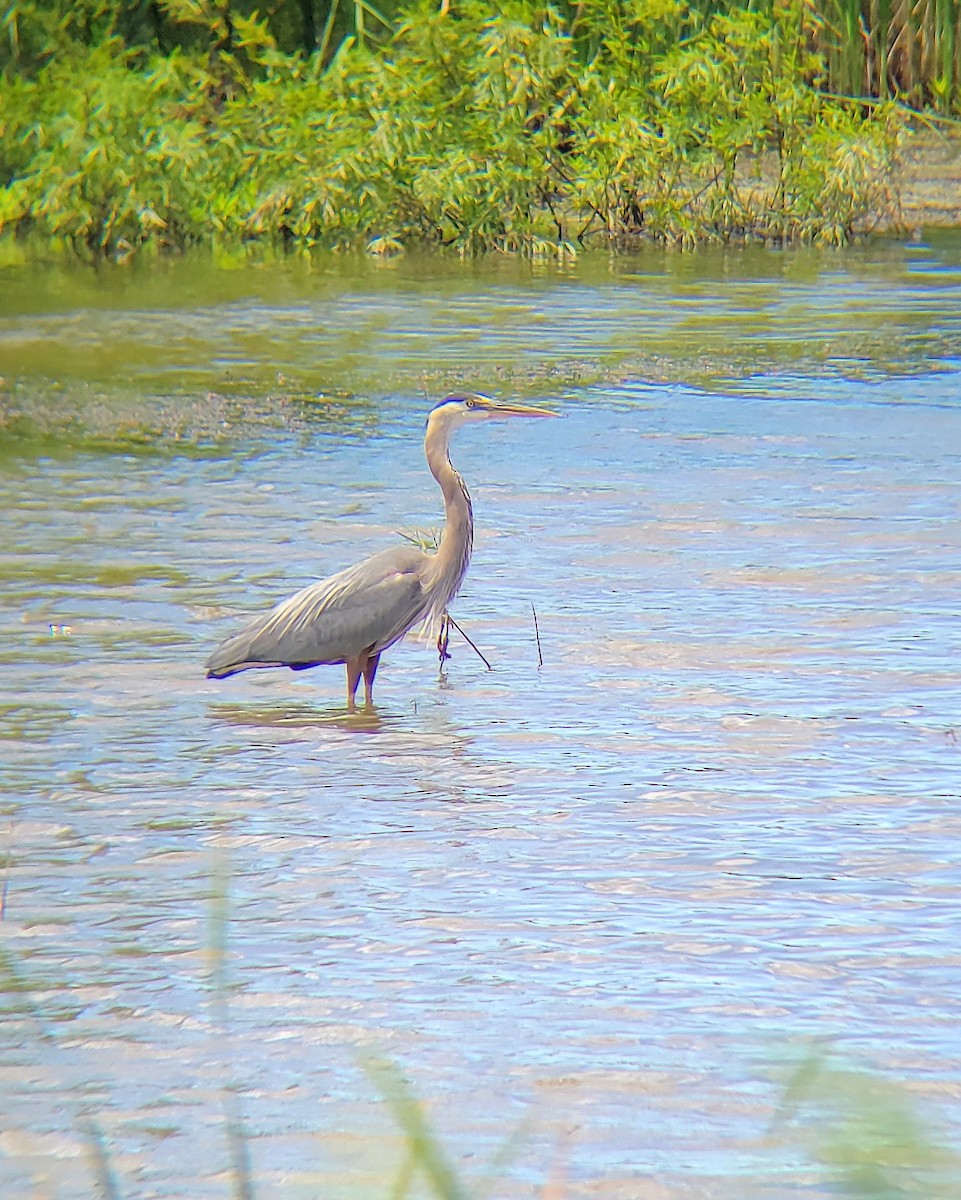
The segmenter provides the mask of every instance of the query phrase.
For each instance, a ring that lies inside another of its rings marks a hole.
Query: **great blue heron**
[[[277,667],[301,670],[321,665],[345,664],[347,679],[347,707],[353,711],[360,677],[364,677],[365,703],[369,708],[380,655],[418,623],[439,620],[464,578],[471,555],[473,526],[471,502],[465,484],[448,459],[452,433],[464,424],[510,417],[543,417],[556,415],[546,410],[518,404],[500,404],[480,394],[447,396],[428,415],[424,446],[428,467],[442,490],[447,518],[437,552],[429,555],[411,546],[400,546],[372,555],[356,565],[306,587],[223,642],[206,661],[207,678],[221,679],[247,669]]]

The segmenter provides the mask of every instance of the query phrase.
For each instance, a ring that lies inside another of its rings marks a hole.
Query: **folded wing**
[[[247,669],[284,666],[299,670],[316,665],[341,663],[362,654],[375,655],[398,640],[430,611],[430,600],[421,582],[431,558],[412,548],[397,547],[375,555],[350,568],[301,590],[223,642],[206,662],[207,678],[222,678]]]

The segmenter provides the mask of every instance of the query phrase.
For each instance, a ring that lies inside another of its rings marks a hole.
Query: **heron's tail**
[[[252,639],[246,631],[226,639],[210,656],[205,664],[206,679],[223,679],[245,670],[261,667],[283,665],[274,662],[268,663],[251,657]]]

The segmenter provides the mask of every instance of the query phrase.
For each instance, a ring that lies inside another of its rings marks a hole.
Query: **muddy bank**
[[[900,155],[900,167],[895,179],[896,194],[900,195],[901,216],[902,224],[910,230],[928,226],[961,226],[961,125],[947,129],[921,129],[912,131],[906,139]]]

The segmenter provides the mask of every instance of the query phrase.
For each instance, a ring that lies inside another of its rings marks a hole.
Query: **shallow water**
[[[217,270],[197,261],[115,273],[10,270],[0,277],[2,664],[3,1021],[0,1030],[0,1189],[5,1197],[96,1195],[88,1118],[101,1128],[106,1167],[124,1198],[232,1196],[224,1108],[242,1118],[258,1196],[385,1195],[402,1158],[401,1138],[362,1062],[384,1053],[404,1070],[468,1181],[516,1134],[492,1194],[635,1197],[827,1195],[834,1179],[779,1113],[785,1062],[818,1046],[879,1075],[881,1097],[909,1097],[933,1139],[950,1144],[961,1130],[958,601],[961,573],[961,238],[935,242],[849,252],[592,259],[565,268],[346,260]],[[426,401],[459,381],[537,397],[565,419],[463,430],[452,455],[472,488],[478,527],[474,562],[453,613],[495,667],[492,672],[458,639],[443,679],[432,647],[405,643],[384,656],[374,716],[346,716],[340,668],[203,680],[203,657],[245,615],[411,530],[438,523],[438,502],[419,447]],[[218,980],[221,891],[227,892],[225,987]],[[813,1126],[815,1148],[838,1131],[827,1118]],[[952,1194],[924,1176],[917,1195]]]

